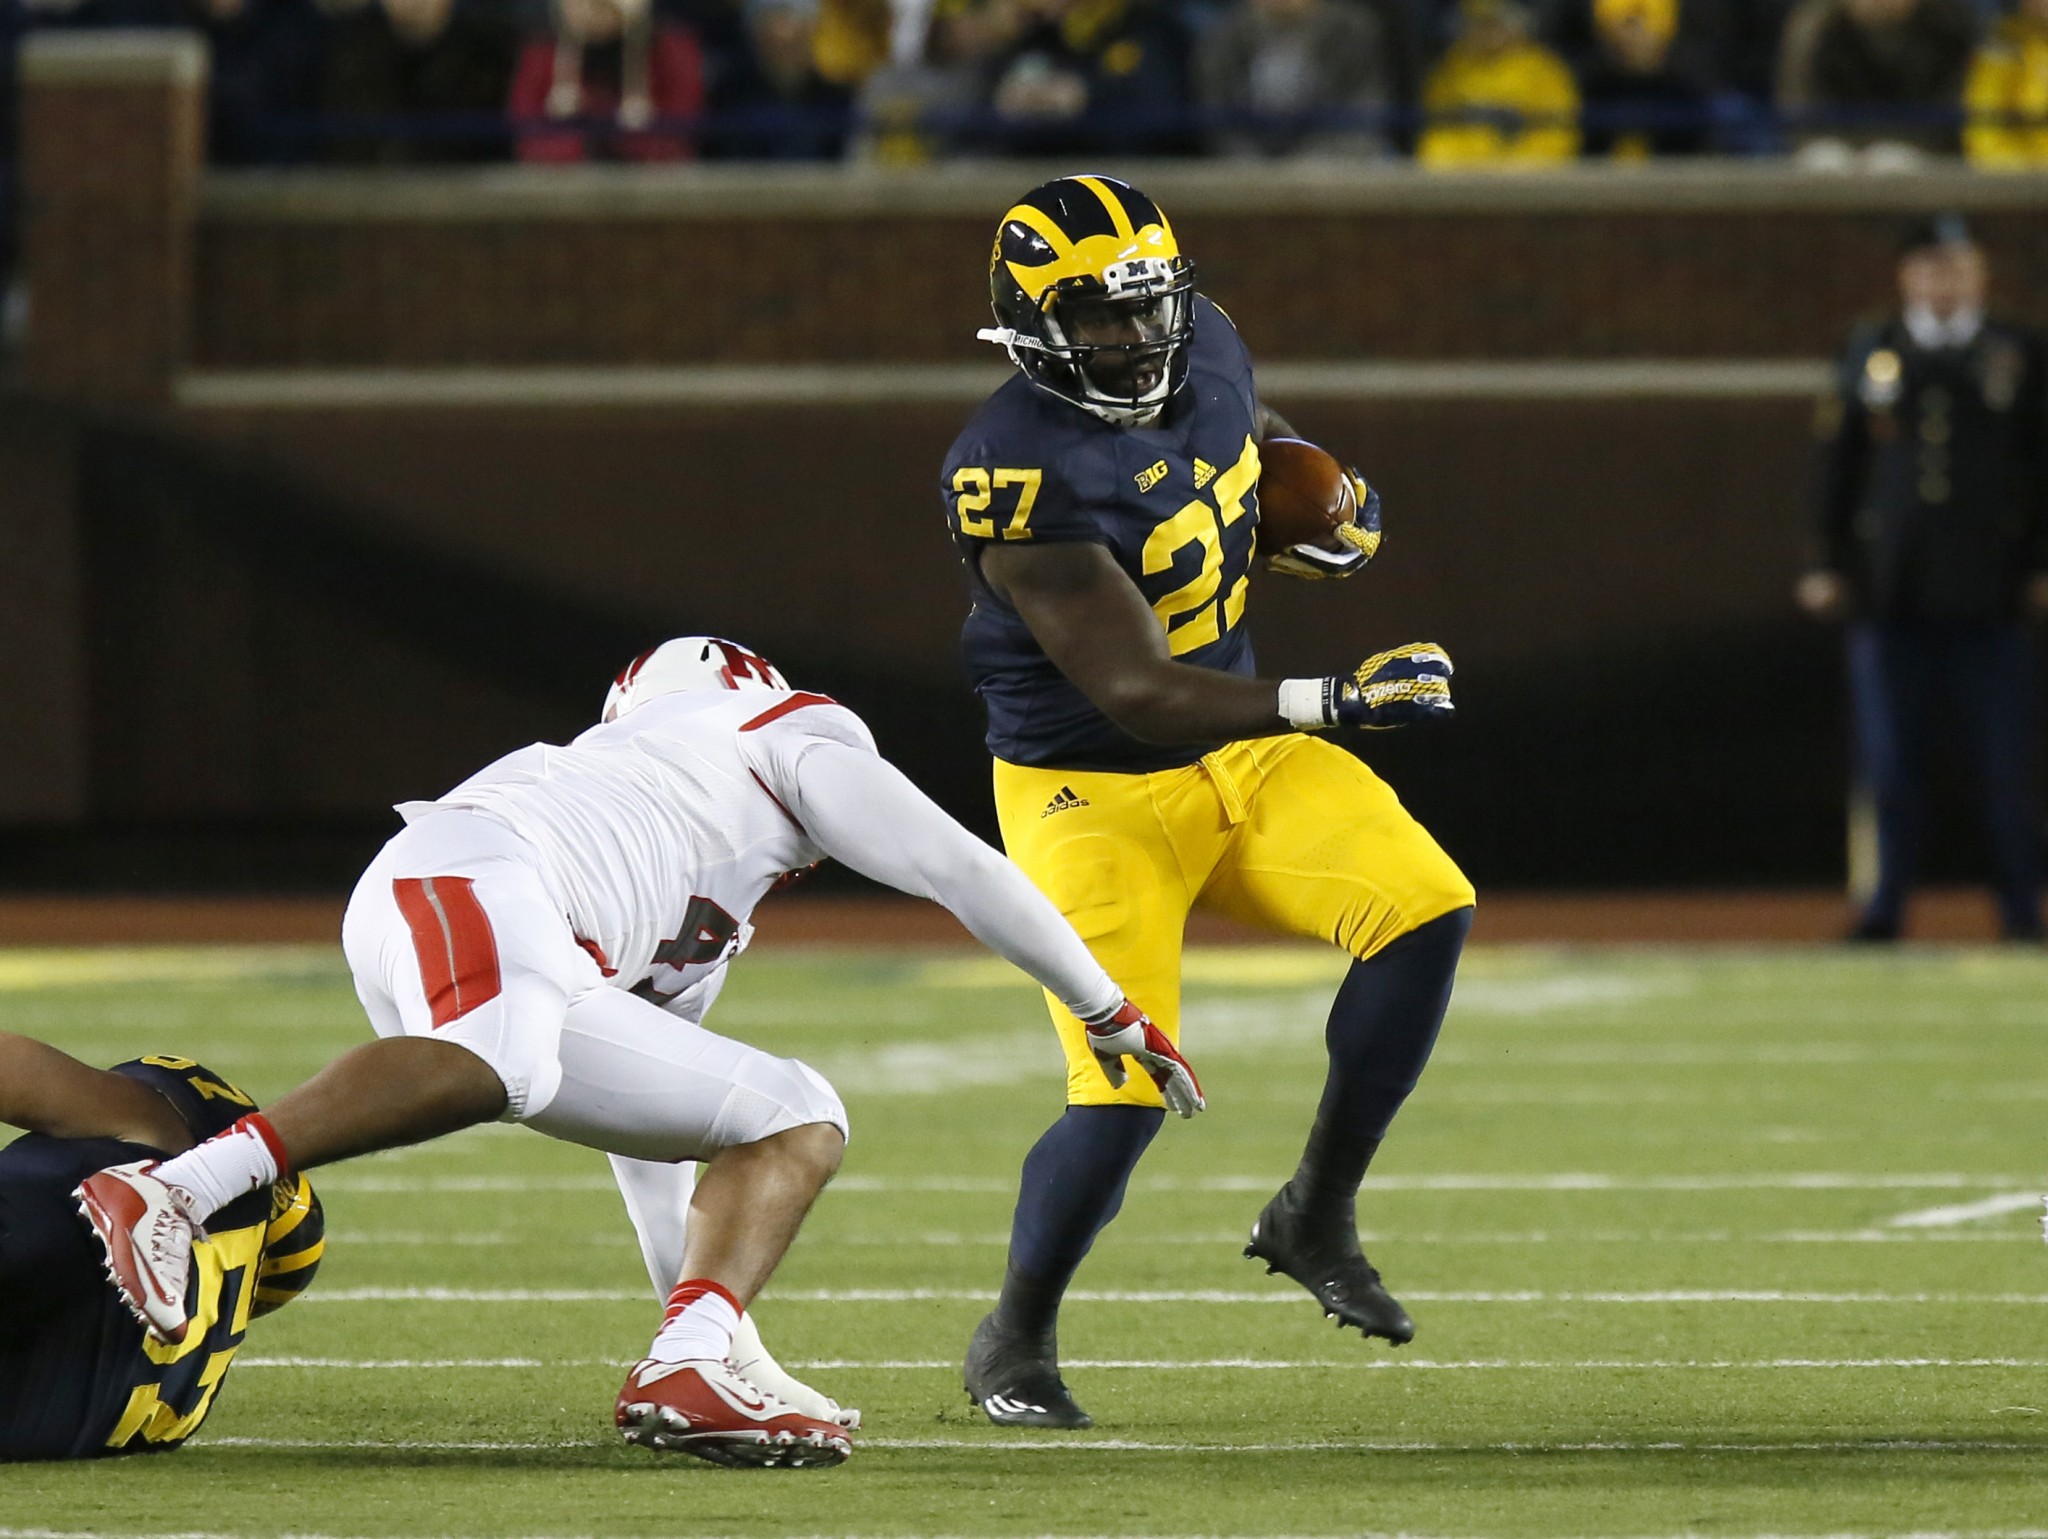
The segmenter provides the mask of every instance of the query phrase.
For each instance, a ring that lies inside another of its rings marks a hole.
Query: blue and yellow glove
[[[1352,492],[1353,511],[1350,519],[1330,531],[1345,547],[1334,551],[1312,544],[1289,545],[1267,559],[1268,570],[1303,579],[1345,578],[1354,574],[1376,555],[1382,540],[1380,496],[1353,467],[1344,472]]]
[[[1449,685],[1454,666],[1442,648],[1432,643],[1415,643],[1381,652],[1366,660],[1348,677],[1284,680],[1279,687],[1279,714],[1297,728],[1308,730],[1335,727],[1387,729],[1427,720],[1446,719],[1455,712]]]

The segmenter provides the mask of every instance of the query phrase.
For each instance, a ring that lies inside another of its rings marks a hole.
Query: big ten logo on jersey
[[[1146,578],[1176,570],[1191,547],[1199,550],[1199,563],[1192,577],[1154,600],[1152,608],[1167,631],[1169,653],[1177,657],[1215,642],[1239,623],[1246,602],[1260,460],[1257,443],[1247,434],[1239,459],[1228,469],[1216,475],[1207,496],[1197,496],[1152,529],[1143,547],[1141,565]],[[1226,562],[1226,543],[1243,548],[1229,592],[1221,592]],[[1236,529],[1249,511],[1253,514],[1251,523]]]
[[[654,954],[649,975],[631,991],[663,1006],[687,990],[698,978],[684,978],[687,969],[718,966],[731,958],[743,943],[742,925],[713,900],[692,895],[675,938],[664,941]]]
[[[1029,520],[1042,485],[1043,471],[1036,468],[985,468],[969,466],[958,469],[953,478],[954,512],[960,533],[971,538],[1017,540],[1032,539]],[[1000,497],[1005,504],[994,508]]]

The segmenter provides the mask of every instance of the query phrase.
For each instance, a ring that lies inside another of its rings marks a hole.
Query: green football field
[[[963,1398],[956,1363],[999,1275],[1018,1159],[1058,1107],[1057,1055],[1032,988],[974,953],[794,952],[745,957],[714,1017],[722,1030],[823,1069],[853,1108],[853,1145],[757,1316],[787,1365],[866,1413],[854,1460],[831,1472],[734,1472],[623,1447],[608,1424],[622,1365],[639,1355],[658,1313],[602,1157],[503,1126],[326,1173],[331,1252],[311,1295],[253,1330],[204,1432],[170,1457],[0,1470],[0,1539],[56,1535],[1335,1535],[1552,1536],[2048,1534],[2048,1267],[2036,1196],[2048,1181],[2048,958],[1994,952],[1475,950],[1437,1056],[1370,1178],[1360,1209],[1369,1251],[1421,1326],[1402,1352],[1334,1331],[1300,1291],[1239,1258],[1244,1229],[1291,1166],[1321,1081],[1321,1015],[1341,964],[1320,950],[1194,952],[1185,1033],[1212,1100],[1204,1118],[1168,1125],[1080,1280],[1062,1331],[1068,1380],[1098,1420],[1090,1432],[1025,1435],[986,1426]],[[338,958],[322,951],[0,952],[0,1027],[40,1035],[98,1063],[153,1050],[190,1054],[272,1096],[365,1032]]]

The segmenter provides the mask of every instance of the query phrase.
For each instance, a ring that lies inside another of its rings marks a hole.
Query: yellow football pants
[[[1006,851],[1072,924],[1111,976],[1172,1040],[1179,1040],[1181,957],[1186,916],[1198,904],[1268,930],[1329,941],[1362,959],[1424,923],[1475,902],[1472,886],[1380,778],[1353,756],[1321,739],[1295,734],[1230,744],[1190,766],[1150,773],[1077,772],[994,763],[995,796]],[[1156,1088],[1145,1074],[1131,1074],[1114,1089],[1086,1047],[1080,1022],[1048,994],[1048,1004],[1067,1056],[1069,1104],[1162,1104]]]

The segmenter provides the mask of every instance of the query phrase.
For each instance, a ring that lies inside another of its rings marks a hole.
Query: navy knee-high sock
[[[1325,1036],[1330,1070],[1307,1145],[1289,1188],[1303,1211],[1347,1224],[1355,1222],[1355,1197],[1366,1168],[1397,1111],[1416,1084],[1434,1046],[1451,993],[1456,966],[1474,912],[1468,907],[1432,920],[1387,945],[1368,960],[1354,962],[1333,1003]]]
[[[1163,1123],[1163,1109],[1133,1106],[1072,1106],[1045,1133],[1026,1157],[1014,1217],[1006,1276],[997,1313],[1007,1328],[1036,1335],[1051,1335],[1065,1289],[1098,1234],[1119,1212],[1130,1174]]]

